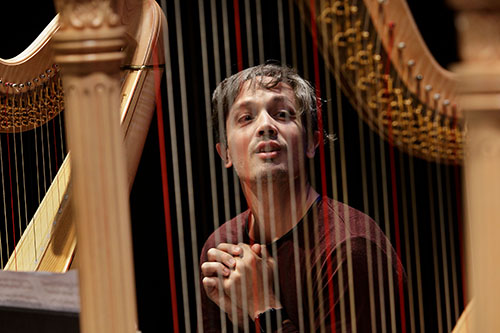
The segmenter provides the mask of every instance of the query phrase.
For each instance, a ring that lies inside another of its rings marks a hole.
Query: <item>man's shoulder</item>
[[[249,209],[221,225],[209,236],[205,243],[201,252],[201,256],[202,262],[207,252],[210,248],[216,247],[219,243],[231,243],[236,244],[243,241],[246,234],[246,223],[248,219],[249,213]]]
[[[327,207],[329,214],[329,218],[335,221],[337,220],[344,225],[346,232],[348,229],[350,238],[360,237],[363,238],[367,238],[371,240],[376,240],[385,239],[386,237],[382,230],[380,228],[377,222],[368,215],[361,211],[353,207],[346,204],[327,197],[321,200],[321,204],[317,206],[319,210],[323,209],[320,207]],[[331,228],[338,228],[339,225],[331,224]]]
[[[366,258],[368,243],[375,249],[379,249],[392,263],[393,267],[397,268],[396,272],[405,276],[400,259],[397,255],[389,239],[382,230],[377,222],[369,216],[359,210],[348,205],[329,198],[321,200],[322,207],[328,207],[329,211],[344,223],[344,228],[339,228],[335,223],[331,223],[330,227],[332,234],[340,231],[341,235],[337,246],[342,247],[349,241],[351,250],[352,258],[361,260],[363,263]],[[318,209],[321,209],[321,205],[318,205]]]
[[[373,221],[368,215],[353,207],[349,205],[328,197],[323,197],[321,200],[321,204],[327,206],[330,211],[334,211],[337,214],[343,219],[368,219]]]

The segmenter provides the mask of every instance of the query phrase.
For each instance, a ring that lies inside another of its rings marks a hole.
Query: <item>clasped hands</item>
[[[273,285],[273,279],[276,262],[269,254],[264,245],[256,244],[250,245],[242,243],[236,244],[221,243],[215,248],[209,249],[207,253],[208,260],[200,266],[204,277],[202,283],[208,297],[229,315],[230,320],[234,322],[235,308],[238,319],[238,324],[242,325],[244,315],[248,315],[253,321],[261,313],[270,308],[282,308],[275,296]]]

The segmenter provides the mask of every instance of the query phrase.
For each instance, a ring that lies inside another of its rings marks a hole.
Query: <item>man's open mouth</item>
[[[281,150],[281,146],[277,143],[273,141],[265,141],[267,142],[262,142],[257,145],[257,149],[256,152],[259,153],[264,153],[277,152]]]

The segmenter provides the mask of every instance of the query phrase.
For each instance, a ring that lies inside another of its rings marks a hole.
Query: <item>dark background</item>
[[[180,194],[174,192],[174,160],[171,148],[171,137],[166,87],[163,86],[163,104],[169,177],[170,216],[173,232],[173,257],[175,261],[175,284],[180,331],[186,331],[185,322],[189,322],[192,331],[196,325],[195,273],[197,269],[196,260],[205,240],[214,229],[214,223],[221,223],[245,207],[244,199],[236,203],[238,192],[234,187],[232,171],[228,172],[229,214],[225,213],[222,179],[223,173],[218,156],[215,156],[216,184],[210,182],[209,150],[207,143],[207,128],[198,1],[180,1],[180,16],[176,16],[175,1],[167,1],[166,15],[169,23],[169,39],[173,87],[172,91],[177,137]],[[430,331],[450,331],[463,306],[462,283],[460,276],[459,225],[461,203],[456,199],[456,193],[461,193],[460,183],[455,183],[455,176],[460,177],[461,169],[409,157],[395,150],[397,193],[401,227],[402,260],[413,286],[415,329],[420,331],[419,315],[423,315],[426,329]],[[173,326],[168,260],[159,157],[157,119],[154,115],[131,196],[131,206],[140,330],[146,332],[171,331]],[[342,110],[344,141],[333,142],[334,164],[327,164],[327,176],[333,175],[337,182],[336,186],[328,185],[327,194],[373,216],[395,244],[395,237],[388,152],[390,147],[365,125],[360,126],[357,113],[346,99],[342,98]],[[27,5],[21,2],[9,4],[9,10],[2,10],[1,18],[5,28],[0,57],[5,59],[16,55],[31,43],[53,17],[55,11],[50,1],[41,1]],[[440,1],[423,1],[411,0],[409,5],[425,40],[432,53],[443,67],[457,61],[452,12]],[[210,95],[217,84],[217,78],[211,29],[216,23],[219,33],[220,69],[222,78],[238,71],[233,2],[227,1],[230,67],[226,68],[222,19],[223,11],[221,1],[216,1],[217,22],[211,22],[210,1],[205,1],[205,18],[207,22],[209,89]],[[299,12],[295,7],[293,16],[295,31],[285,28],[286,59],[288,64],[294,65],[302,76],[314,83],[314,73],[310,32],[301,22]],[[187,190],[189,186],[185,158],[179,59],[179,42],[176,29],[178,23],[181,27],[185,72],[187,103],[186,108],[189,127],[192,167],[194,209],[190,211]],[[282,60],[280,52],[277,1],[261,1],[264,38],[264,59]],[[250,65],[246,42],[244,1],[239,1],[243,51],[243,68]],[[446,287],[453,291],[452,275],[456,277],[455,283],[456,295],[449,296],[451,307],[450,314],[451,326],[447,323],[445,305]],[[337,102],[326,98],[324,61],[320,57],[321,89],[323,98],[337,111]],[[423,314],[418,309],[416,269],[419,263],[421,270],[421,284],[423,299]],[[415,208],[410,201],[410,162],[414,169],[416,201]],[[347,176],[344,183],[341,176],[340,147],[345,144]],[[250,0],[253,38],[257,38],[255,2]],[[219,221],[214,221],[212,190],[217,192]],[[288,1],[283,1],[285,27],[291,27],[291,18],[288,14]],[[338,116],[334,114],[334,127],[326,129],[331,133],[339,133]],[[441,236],[444,232],[447,255],[441,255]],[[258,64],[259,54],[256,39],[254,42],[254,64]],[[316,172],[313,183],[320,192],[320,173]],[[363,173],[360,165],[363,154],[367,161],[367,172]],[[296,55],[292,54],[291,43],[293,38],[299,47]],[[360,141],[365,140],[366,151],[360,151]],[[364,183],[368,194],[368,203],[363,198]],[[390,230],[386,230],[385,215],[389,217]],[[455,270],[451,267],[452,257],[451,253],[455,254]],[[444,272],[449,274],[449,282],[445,287]],[[409,297],[405,297],[407,312],[410,308]],[[418,236],[418,252],[414,237],[416,229]],[[383,185],[387,185],[386,202],[383,193]],[[313,170],[318,170],[319,161],[317,157]],[[181,275],[181,267],[186,267],[186,276]],[[412,210],[416,211],[417,220],[413,220]],[[409,210],[407,216],[402,215],[405,207]],[[328,162],[330,147],[326,146]],[[384,172],[388,180],[383,184]],[[456,302],[459,312],[453,309]],[[408,330],[411,321],[407,316]],[[370,144],[375,148],[369,151]],[[386,161],[384,170],[382,161]]]

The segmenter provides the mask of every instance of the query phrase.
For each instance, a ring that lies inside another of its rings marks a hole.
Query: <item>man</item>
[[[400,263],[388,240],[373,220],[356,210],[328,198],[322,198],[311,186],[306,176],[306,160],[314,157],[321,136],[317,126],[316,98],[313,87],[289,68],[272,65],[261,65],[247,69],[224,80],[215,90],[212,102],[215,124],[221,120],[224,127],[222,133],[216,133],[218,142],[216,147],[227,168],[234,167],[240,181],[249,209],[221,226],[207,240],[201,254],[203,320],[205,332],[232,331],[235,327],[248,331],[281,331],[285,332],[331,330],[354,331],[393,330],[398,328],[398,304],[397,283],[404,278]]]

